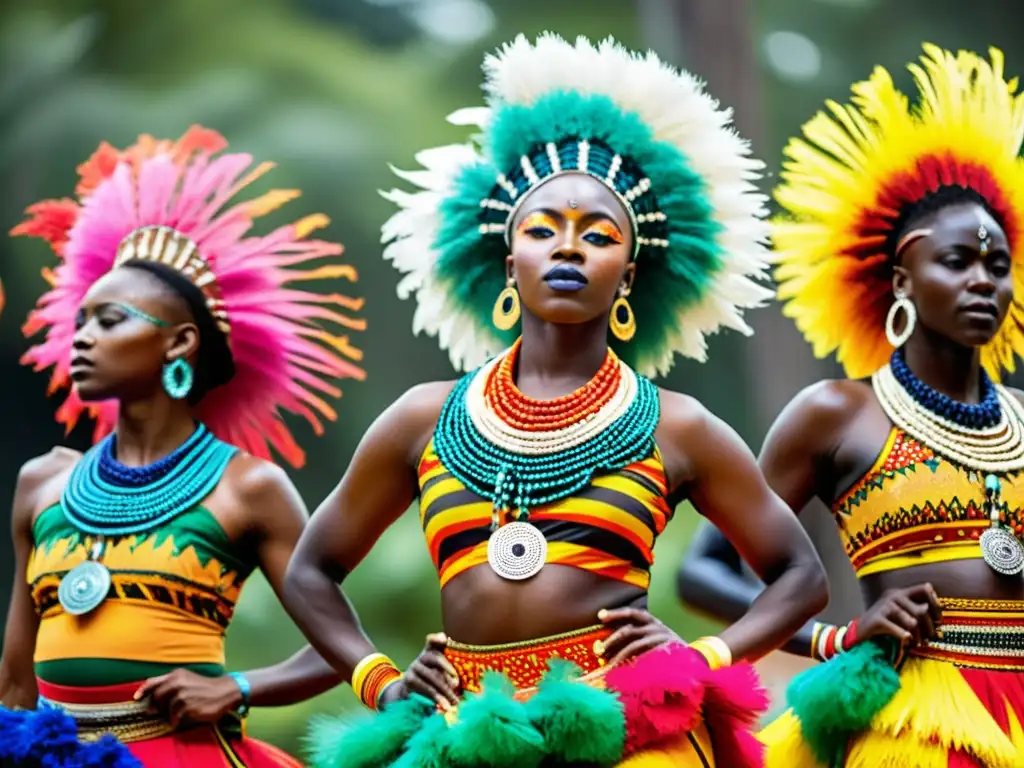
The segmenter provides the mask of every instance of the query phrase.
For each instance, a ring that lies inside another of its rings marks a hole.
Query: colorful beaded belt
[[[1024,670],[1024,601],[977,600],[958,598],[941,598],[939,602],[944,613],[939,638],[911,651],[912,655],[923,658],[946,661],[962,667],[998,670]]]
[[[571,632],[535,640],[492,646],[468,645],[449,640],[444,653],[459,675],[461,690],[468,692],[480,691],[484,674],[491,671],[503,673],[522,693],[534,688],[548,670],[548,663],[553,659],[561,659],[574,663],[588,677],[600,671],[605,665],[602,642],[612,633],[605,625],[596,625]]]

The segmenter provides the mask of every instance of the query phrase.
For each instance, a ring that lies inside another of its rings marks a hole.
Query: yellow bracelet
[[[714,636],[707,636],[690,643],[689,646],[700,653],[706,660],[709,666],[713,670],[731,666],[732,662],[732,653],[728,646],[721,638]]]
[[[380,695],[389,684],[401,678],[402,673],[387,655],[380,653],[373,653],[361,660],[354,669],[351,680],[351,685],[356,695],[368,708],[376,710]]]

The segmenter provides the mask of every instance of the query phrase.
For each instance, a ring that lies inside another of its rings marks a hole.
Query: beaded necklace
[[[59,502],[65,517],[79,531],[97,537],[87,560],[70,571],[61,581],[58,596],[67,613],[81,615],[92,611],[105,599],[110,586],[110,572],[99,562],[106,537],[120,537],[147,532],[164,524],[195,506],[215,488],[237,448],[219,440],[200,423],[188,440],[163,459],[143,467],[132,467],[122,464],[115,458],[116,437],[112,434],[87,452],[73,470]]]
[[[967,469],[983,473],[987,508],[991,524],[978,540],[986,563],[999,573],[1014,575],[1024,571],[1024,547],[1004,522],[1005,510],[1000,496],[1001,486],[1000,476],[1024,470],[1024,407],[1011,395],[983,374],[982,385],[983,401],[977,404],[958,403],[934,390],[915,376],[897,351],[890,362],[872,376],[872,385],[883,411],[896,426],[931,449],[935,453]]]
[[[546,560],[546,542],[541,532],[529,522],[529,509],[569,497],[589,484],[595,472],[617,469],[648,457],[654,448],[654,432],[661,414],[657,389],[649,380],[636,374],[610,351],[594,379],[571,394],[547,402],[526,397],[514,384],[513,373],[519,342],[511,350],[459,381],[443,406],[433,440],[439,459],[469,490],[492,501],[492,532],[488,548],[490,566],[505,579],[526,579],[538,573]]]

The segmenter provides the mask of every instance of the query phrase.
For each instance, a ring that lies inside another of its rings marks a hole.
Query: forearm
[[[293,561],[289,566],[285,581],[283,598],[287,610],[321,658],[332,667],[343,680],[349,681],[354,669],[362,659],[375,652],[375,648],[362,630],[356,613],[340,588],[330,576],[314,565]]]
[[[22,674],[16,675],[11,673],[6,662],[0,660],[0,705],[9,709],[36,709],[38,693],[34,677]]]
[[[344,682],[344,678],[311,647],[307,646],[288,659],[276,665],[243,673],[250,686],[251,692],[250,705],[256,707],[271,707],[292,705],[312,698]]]
[[[787,567],[779,576],[753,600],[744,616],[727,628],[720,635],[732,651],[734,659],[755,660],[778,648],[803,656],[810,656],[810,643],[813,624],[808,621],[824,608],[828,600],[827,581],[819,562],[796,562]]]
[[[678,575],[678,593],[684,604],[725,622],[738,622],[744,617],[764,590],[764,585],[759,582],[754,582],[737,573],[725,564],[712,558],[696,558],[685,562]],[[809,656],[813,629],[816,622],[812,619],[804,624],[780,649],[801,656]]]

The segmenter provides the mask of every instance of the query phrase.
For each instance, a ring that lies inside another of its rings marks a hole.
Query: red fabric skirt
[[[288,768],[301,768],[302,764],[277,748],[252,738],[228,735],[217,725],[203,725],[139,740],[123,739],[128,750],[147,768]],[[133,695],[143,682],[112,686],[84,688],[54,685],[38,679],[37,683],[40,696],[76,715],[76,707],[113,706],[132,702]],[[118,736],[116,724],[110,731]]]

